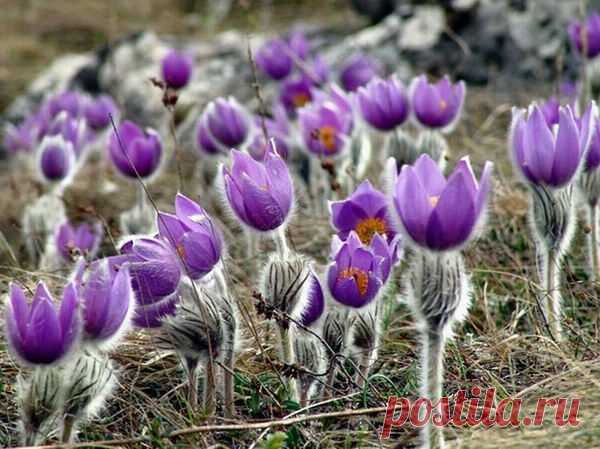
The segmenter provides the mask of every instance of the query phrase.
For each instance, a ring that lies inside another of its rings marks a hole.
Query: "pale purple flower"
[[[294,118],[296,115],[298,110],[303,107],[312,102],[313,98],[313,93],[314,85],[307,77],[300,76],[302,77],[288,78],[281,84],[279,97],[281,102],[285,108],[290,118]]]
[[[34,139],[33,135],[34,131],[28,122],[24,122],[16,126],[11,124],[6,124],[4,131],[3,146],[10,154],[16,154],[21,152],[28,153],[33,149]]]
[[[345,153],[348,149],[351,142],[350,136],[352,132],[353,122],[353,117],[342,111],[332,102],[318,102],[304,108],[299,111],[298,118],[302,137],[305,145],[309,152],[319,156],[330,157],[335,157]]]
[[[558,188],[570,183],[578,170],[589,146],[593,134],[596,117],[596,109],[595,104],[590,104],[582,118],[578,120],[570,106],[560,107],[558,123],[553,126],[548,124],[540,107],[534,104],[527,111],[516,108],[513,109],[513,118],[509,138],[509,143],[515,164],[526,179],[530,182]]]
[[[600,54],[600,14],[594,12],[588,16],[584,24],[578,21],[572,22],[568,27],[568,32],[571,42],[581,55],[584,50],[584,37],[583,33],[585,32],[587,41],[586,46],[587,52],[586,56],[589,58],[593,58],[599,54]]]
[[[176,215],[159,212],[157,222],[160,237],[169,243],[173,249],[177,251],[184,265],[186,274],[193,279],[199,279],[209,273],[220,260],[223,246],[221,233],[205,210],[196,203],[178,192],[175,202]]]
[[[435,83],[430,83],[425,75],[421,75],[413,80],[410,87],[410,101],[413,108],[415,118],[419,124],[427,128],[445,130],[450,130],[460,117],[462,110],[466,92],[466,86],[464,82],[452,83],[447,75]]]
[[[92,130],[99,131],[108,128],[111,124],[110,115],[116,122],[118,111],[117,106],[111,97],[107,95],[101,95],[94,99],[90,99],[85,106],[84,111],[84,115],[88,125]]]
[[[402,82],[395,77],[385,80],[379,78],[374,78],[365,86],[358,89],[357,96],[362,116],[367,123],[377,130],[386,131],[390,131],[403,124],[408,118],[410,111],[408,95]]]
[[[102,226],[98,221],[92,225],[86,223],[82,223],[76,226],[72,225],[67,221],[57,228],[55,235],[55,240],[58,251],[65,261],[72,261],[75,255],[83,255],[86,259],[90,260],[94,258],[97,252],[102,239]]]
[[[269,152],[266,156],[264,162],[258,162],[249,155],[235,150],[232,152],[233,162],[230,168],[223,166],[222,171],[224,189],[228,203],[237,218],[244,224],[255,231],[265,232],[273,231],[283,225],[287,219],[291,210],[293,202],[293,186],[288,168],[282,158],[273,152]]]
[[[424,154],[417,159],[414,166],[404,165],[398,176],[395,162],[391,157],[388,163],[388,170],[393,179],[392,190],[393,203],[406,237],[417,246],[434,251],[452,250],[465,245],[474,234],[478,223],[483,214],[491,184],[492,163],[486,162],[479,183],[475,177],[468,156],[459,161],[451,175],[446,180],[439,167],[428,155]]]
[[[275,80],[280,80],[286,78],[291,72],[294,66],[292,58],[290,55],[291,50],[287,42],[280,38],[276,38],[268,41],[256,52],[256,63],[263,73]]]
[[[120,173],[127,177],[134,178],[138,175],[143,178],[153,175],[160,164],[162,156],[162,145],[158,134],[153,129],[147,129],[145,133],[135,124],[130,121],[124,121],[119,125],[118,129],[119,139],[115,133],[111,133],[109,144],[109,154],[114,165]]]
[[[233,148],[240,149],[247,144],[252,132],[252,122],[248,111],[232,97],[227,98],[219,98],[209,103],[201,116],[198,131],[199,142],[204,150],[209,153],[214,153],[213,149],[217,149],[221,152],[226,153]]]
[[[59,362],[69,355],[73,350],[80,334],[81,323],[78,312],[78,302],[76,290],[74,284],[69,284],[64,288],[62,301],[57,311],[54,301],[46,286],[43,282],[39,282],[36,289],[31,305],[28,305],[23,289],[17,283],[11,283],[9,287],[9,297],[6,308],[5,317],[8,344],[13,354],[26,364],[37,365],[50,365]]]
[[[341,84],[346,91],[355,91],[360,87],[365,85],[373,78],[382,74],[382,68],[378,62],[365,54],[357,54],[352,56],[343,68],[340,74],[340,80]]]
[[[365,306],[375,299],[383,284],[383,277],[382,266],[385,261],[383,257],[377,255],[367,246],[363,245],[356,233],[352,231],[344,243],[335,235],[333,239],[331,256],[332,262],[328,269],[328,285],[330,293],[335,300],[344,305],[356,308]]]

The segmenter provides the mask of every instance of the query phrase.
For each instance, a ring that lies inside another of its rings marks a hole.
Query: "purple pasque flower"
[[[373,237],[378,234],[391,242],[397,232],[389,214],[387,198],[383,193],[373,187],[369,180],[365,180],[358,187],[353,194],[343,201],[330,202],[332,225],[338,232],[339,237],[343,240],[347,238],[350,232],[355,232],[363,244],[367,245],[371,244]]]
[[[109,155],[114,165],[121,174],[127,177],[134,178],[138,175],[144,179],[154,174],[160,163],[162,156],[162,145],[158,133],[151,129],[147,129],[145,133],[134,123],[126,120],[119,125],[118,132],[118,136],[114,133],[111,134],[109,142]]]
[[[342,69],[339,77],[341,84],[346,91],[356,91],[359,87],[364,86],[373,78],[382,74],[382,68],[378,62],[365,54],[360,53],[352,56]]]
[[[76,158],[72,143],[65,140],[61,135],[55,136],[45,136],[38,149],[38,164],[40,176],[44,182],[57,182],[66,180],[72,173],[75,166]]]
[[[114,120],[117,120],[118,109],[112,97],[105,95],[101,95],[96,98],[88,100],[84,108],[84,116],[90,128],[95,131],[99,131],[107,128],[111,123],[110,116],[112,116]]]
[[[208,129],[206,122],[203,116],[198,119],[196,126],[196,141],[197,147],[200,152],[209,156],[213,156],[217,155],[221,153],[220,149],[215,142]]]
[[[183,263],[186,272],[191,279],[197,280],[209,273],[221,258],[223,244],[221,233],[205,210],[196,203],[178,192],[175,202],[176,215],[159,212],[157,220],[160,237],[169,243],[173,249],[177,251]]]
[[[309,327],[316,323],[323,314],[325,307],[325,299],[321,283],[317,275],[313,271],[310,276],[305,285],[307,300],[304,308],[301,313],[301,317],[299,321],[300,324],[305,327]]]
[[[45,133],[46,136],[60,135],[67,141],[71,143],[77,157],[81,156],[83,148],[93,140],[94,135],[88,127],[84,118],[70,116],[64,111],[58,114],[48,126]]]
[[[464,101],[466,90],[466,84],[462,81],[453,84],[450,80],[448,76],[445,76],[436,83],[430,83],[425,75],[421,75],[413,80],[410,87],[410,100],[414,113],[416,119],[419,124],[427,128],[443,130],[450,130],[460,117]]]
[[[322,57],[316,54],[313,58],[306,61],[299,67],[301,74],[311,82],[314,86],[320,86],[328,82],[331,76],[331,71],[330,67]]]
[[[119,270],[124,264],[128,264],[132,285],[136,298],[136,306],[135,313],[132,319],[135,325],[141,327],[156,327],[160,326],[162,318],[167,315],[171,315],[175,313],[179,298],[178,289],[181,277],[181,270],[178,258],[168,243],[158,239],[146,238],[138,238],[125,243],[121,248],[121,255],[108,258],[112,270]]]
[[[202,114],[198,131],[202,130],[204,139],[208,141],[212,141],[211,145],[201,145],[207,152],[212,153],[212,149],[216,148],[221,152],[225,153],[234,148],[240,149],[246,146],[251,136],[252,128],[252,122],[248,111],[232,97],[227,98],[219,98],[209,103]]]
[[[255,136],[252,142],[247,149],[248,153],[257,161],[264,161],[268,152],[275,151],[282,159],[287,161],[289,156],[289,148],[286,140],[280,134],[268,134],[268,142],[267,140],[262,132],[258,132]]]
[[[18,125],[7,124],[4,129],[3,146],[9,153],[13,154],[22,153],[20,152],[27,153],[33,149],[34,143],[34,131],[28,122],[26,121]]]
[[[71,225],[68,221],[57,227],[55,235],[55,240],[58,251],[65,261],[72,261],[76,255],[82,255],[89,260],[94,258],[99,248],[102,238],[103,229],[101,224],[97,222],[92,225],[86,223],[82,223],[78,225]]]
[[[597,169],[600,165],[600,121],[596,120],[596,122],[593,126],[592,136],[590,140],[590,144],[588,150],[586,154],[585,170],[589,172]]]
[[[383,261],[381,266],[382,276],[382,281],[385,285],[393,268],[399,262],[403,254],[403,248],[401,236],[398,234],[389,240],[379,234],[375,234],[370,244],[370,248],[375,255],[382,257]]]
[[[69,117],[77,117],[82,113],[83,97],[80,93],[73,91],[65,91],[54,96],[47,100],[44,106],[46,107],[50,118],[56,118],[61,112],[65,112]]]
[[[314,92],[313,94],[314,85],[308,77],[303,76],[286,79],[281,85],[279,97],[281,102],[287,111],[288,117],[295,118],[298,110],[312,102],[313,100]]]
[[[186,86],[191,77],[193,66],[193,60],[191,56],[183,52],[175,50],[170,50],[164,57],[161,62],[162,77],[169,88],[176,89],[180,89]]]
[[[399,175],[397,175],[396,163],[391,157],[388,161],[388,170],[392,178],[392,196],[394,206],[404,233],[415,245],[433,251],[444,251],[456,249],[467,243],[472,236],[483,213],[491,184],[492,163],[486,162],[479,182],[477,182],[468,157],[461,158],[447,181],[437,163],[426,154],[422,154],[413,165],[404,165]]]
[[[355,113],[354,100],[354,94],[346,92],[335,83],[331,83],[325,90],[315,90],[314,95],[314,103],[320,103],[329,102],[334,104],[340,113],[344,114],[349,118],[351,123],[350,128],[354,130],[354,117]]]
[[[294,194],[292,181],[287,165],[279,155],[273,152],[268,152],[263,162],[256,161],[248,154],[232,150],[233,162],[230,168],[223,166],[222,173],[225,194],[229,205],[237,218],[244,224],[255,231],[264,232],[272,231],[285,224],[292,207]]]
[[[410,111],[410,107],[407,92],[402,82],[398,80],[394,75],[390,78],[385,80],[378,77],[374,78],[365,86],[359,88],[357,94],[358,101],[363,119],[371,126],[376,129],[382,131],[390,131],[403,124],[408,118]]]
[[[342,242],[337,236],[333,237],[331,263],[328,269],[328,287],[333,298],[340,303],[350,307],[359,308],[369,304],[376,296],[383,284],[382,266],[385,258],[375,254],[368,246],[363,245],[356,233],[351,232],[346,240]]]
[[[280,80],[286,78],[292,71],[294,64],[290,54],[291,50],[287,42],[280,38],[276,38],[268,41],[262,45],[256,54],[256,63],[259,68],[266,75],[275,80]]]
[[[600,13],[594,12],[587,17],[585,25],[578,21],[572,22],[568,27],[568,32],[571,42],[581,55],[584,51],[584,34],[585,32],[586,48],[586,56],[589,58],[593,58],[599,54],[600,54]]]
[[[62,301],[59,310],[55,309],[54,301],[46,286],[43,282],[39,282],[36,289],[31,305],[28,305],[23,289],[17,283],[11,283],[9,287],[10,292],[6,307],[5,318],[8,344],[13,353],[24,363],[34,365],[50,365],[60,361],[70,354],[76,344],[80,331],[80,318],[78,312],[78,301],[75,286],[71,283],[64,288]]]
[[[300,110],[298,114],[298,119],[303,140],[309,152],[319,156],[330,157],[335,157],[345,153],[351,142],[350,136],[353,128],[353,120],[352,116],[342,111],[331,101],[316,102]]]
[[[83,306],[82,316],[83,320],[83,340],[101,345],[114,344],[116,339],[123,335],[125,330],[129,327],[131,316],[135,308],[135,298],[129,268],[127,263],[120,266],[118,271],[108,258],[93,262],[84,281],[79,284],[79,291]]]
[[[593,132],[597,113],[595,104],[591,103],[581,119],[577,119],[570,106],[560,107],[558,123],[553,126],[548,124],[540,107],[534,103],[527,111],[513,107],[513,117],[509,135],[509,145],[515,164],[519,170],[529,182],[559,188],[569,183],[577,172],[589,146]]]

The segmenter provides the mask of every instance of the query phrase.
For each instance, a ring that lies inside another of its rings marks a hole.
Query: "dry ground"
[[[449,395],[474,385],[496,387],[501,397],[518,396],[529,402],[541,397],[582,398],[582,425],[574,429],[560,429],[547,424],[539,428],[497,429],[448,429],[446,433],[453,448],[493,449],[506,448],[600,448],[600,305],[597,287],[585,275],[582,235],[578,235],[575,249],[566,261],[564,295],[568,344],[556,345],[539,327],[535,251],[526,226],[527,199],[523,188],[515,181],[506,152],[506,136],[511,104],[525,102],[546,92],[527,89],[512,91],[489,89],[469,91],[465,117],[451,139],[451,163],[463,154],[471,154],[478,168],[486,158],[496,162],[494,195],[487,228],[480,239],[467,250],[467,262],[473,276],[474,293],[471,313],[447,351],[445,390]],[[84,426],[79,436],[81,441],[146,437],[146,442],[122,444],[126,447],[205,447],[249,447],[262,433],[255,430],[189,435],[162,441],[159,435],[207,422],[206,416],[186,414],[181,376],[174,357],[161,357],[151,350],[153,336],[145,331],[132,334],[113,356],[121,371],[119,388],[102,417]],[[243,306],[246,342],[240,354],[236,389],[240,423],[284,417],[293,411],[281,398],[281,387],[269,361],[274,340],[264,325],[258,325],[260,342],[268,352],[257,356],[257,342],[247,329],[258,322],[250,294],[256,282],[260,261],[243,258],[243,246],[225,219],[231,259],[228,265],[238,299]],[[390,293],[380,356],[373,372],[372,387],[361,394],[317,408],[310,413],[380,406],[390,394],[417,396],[417,340],[413,321],[405,305],[395,302],[401,286]],[[40,277],[56,285],[63,273],[33,273],[24,258],[17,225],[24,204],[39,194],[40,187],[22,165],[13,164],[0,174],[0,224],[18,261],[14,262],[6,250],[0,257],[0,292],[5,293],[8,280],[15,279],[31,284]],[[328,419],[271,430],[287,432],[287,448],[413,447],[416,431],[407,427],[395,432],[391,441],[379,442],[376,435],[384,414],[377,414],[361,420]],[[64,196],[72,216],[98,215],[106,221],[110,234],[116,236],[115,217],[133,203],[133,187],[118,180],[102,162],[87,166]],[[62,49],[61,37],[56,44],[40,44],[41,40],[60,32],[62,25],[46,19],[38,34],[31,26],[40,22],[38,14],[33,20],[15,8],[7,8],[16,22],[2,14],[0,26],[29,23],[26,34],[11,33],[15,48],[23,45],[21,78],[0,64],[0,83],[15,76],[14,84],[0,95],[2,103],[17,94],[31,74]],[[84,47],[133,28],[150,24],[168,32],[170,10],[159,7],[170,2],[155,0],[135,23],[126,23],[116,11],[114,18],[100,21],[81,16],[79,27],[105,34],[85,42]],[[0,341],[0,446],[14,446],[17,414],[12,393],[18,368],[3,349],[4,341]],[[331,232],[326,217],[308,216],[300,209],[289,232],[296,247],[324,262]],[[150,189],[160,208],[170,209],[178,179],[173,166]],[[101,175],[111,178],[122,187],[118,196],[99,196],[93,178]],[[217,201],[205,195],[199,199],[216,217],[224,217]],[[186,193],[195,194],[193,164],[185,164]],[[54,17],[44,12],[50,2],[23,2],[43,17]],[[340,377],[337,395],[342,396],[353,391]],[[105,255],[114,250],[108,240],[103,249]],[[75,25],[72,36],[85,36]],[[116,1],[104,3],[120,11]],[[74,2],[89,7],[97,2]],[[222,425],[223,420],[216,418],[208,421]],[[191,150],[184,158],[194,161]]]

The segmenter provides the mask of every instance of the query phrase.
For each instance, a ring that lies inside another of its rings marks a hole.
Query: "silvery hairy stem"
[[[598,231],[598,214],[597,210],[600,197],[600,168],[596,167],[595,169],[589,170],[583,170],[578,180],[578,185],[587,213],[587,217],[589,225],[589,231],[586,236],[586,240],[588,251],[588,256],[589,274],[592,280],[597,281],[600,275],[600,263],[598,251],[599,240]]]
[[[552,189],[542,186],[531,186],[530,224],[537,243],[538,254],[540,262],[540,282],[542,289],[542,311],[553,337],[558,341],[562,338],[561,315],[560,273],[562,258],[570,247],[574,233],[576,222],[574,189],[572,185],[559,189]]]
[[[439,404],[433,412],[440,412],[439,403],[443,389],[443,353],[445,342],[451,333],[453,324],[463,319],[469,306],[470,290],[470,281],[465,269],[461,253],[444,253],[434,254],[414,252],[412,265],[407,275],[409,303],[417,320],[421,336],[421,394],[433,404]],[[433,428],[428,422],[421,431],[422,449],[441,449],[445,447],[442,428]]]

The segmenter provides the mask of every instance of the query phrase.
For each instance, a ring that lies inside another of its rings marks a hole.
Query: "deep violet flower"
[[[287,112],[290,118],[294,118],[296,115],[298,110],[312,102],[314,94],[314,84],[306,77],[287,78],[281,85],[280,90],[280,100]]]
[[[280,80],[286,78],[292,71],[294,64],[290,52],[292,51],[287,42],[280,38],[276,38],[268,41],[256,52],[256,63],[263,73],[275,80]]]
[[[453,84],[447,76],[444,77],[434,84],[430,83],[425,75],[421,75],[413,80],[410,87],[410,101],[413,108],[415,118],[419,124],[427,128],[443,130],[449,130],[459,119],[462,111],[466,90],[466,86],[463,80]]]
[[[161,61],[162,76],[167,86],[173,89],[180,89],[186,86],[191,77],[193,66],[193,61],[191,56],[183,52],[175,50],[170,50]]]
[[[311,273],[310,277],[306,283],[306,290],[307,300],[305,304],[304,309],[301,314],[300,324],[305,327],[309,327],[318,321],[325,309],[325,299],[322,287],[319,279],[315,273]]]
[[[594,12],[587,17],[585,25],[586,41],[587,57],[592,59],[600,53],[600,14]],[[583,37],[584,28],[584,24],[578,21],[573,21],[568,28],[568,32],[571,42],[581,55],[584,50],[584,41]]]
[[[358,89],[357,96],[362,116],[367,123],[377,130],[385,131],[389,131],[401,125],[407,120],[410,110],[407,92],[402,82],[393,77],[387,80],[376,78],[372,79],[367,85]]]
[[[382,69],[378,62],[365,54],[357,54],[352,56],[348,62],[343,68],[340,74],[340,80],[341,84],[346,91],[356,91],[359,87],[364,86],[375,77],[381,75]]]
[[[244,148],[248,143],[252,133],[252,123],[251,118],[247,110],[233,97],[227,98],[219,98],[209,103],[206,107],[200,119],[201,124],[198,125],[198,139],[201,146],[207,153],[214,153],[216,148],[221,152],[226,153],[233,148],[240,149]]]
[[[88,125],[92,130],[99,131],[105,129],[111,124],[110,117],[111,115],[115,121],[117,119],[118,109],[115,103],[111,97],[107,95],[101,95],[94,99],[90,99],[85,106],[84,111],[84,115]]]
[[[59,182],[67,179],[72,172],[75,166],[75,154],[71,142],[66,141],[61,135],[56,136],[48,136],[43,139],[38,149],[38,162],[39,172],[42,180],[46,182]]]
[[[109,153],[112,161],[117,170],[126,177],[135,178],[137,173],[140,177],[145,178],[154,174],[160,163],[162,156],[162,145],[158,134],[153,129],[147,129],[145,134],[136,124],[130,121],[124,121],[119,125],[118,132],[123,148],[121,146],[115,133],[111,133],[109,144]]]

